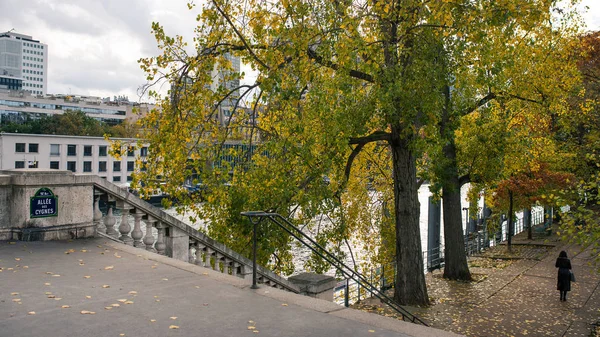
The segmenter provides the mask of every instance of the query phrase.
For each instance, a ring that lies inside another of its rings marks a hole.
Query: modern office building
[[[0,76],[6,79],[20,80],[22,85],[22,89],[27,91],[35,95],[44,95],[47,93],[48,63],[48,46],[40,41],[34,40],[32,36],[10,32],[0,33]],[[2,84],[3,79],[0,79],[0,87]]]
[[[29,118],[39,118],[45,115],[48,116],[56,114],[61,114],[68,110],[81,111],[91,117],[111,125],[121,124],[126,118],[133,121],[145,114],[148,110],[153,108],[153,105],[135,103],[130,101],[125,97],[116,98],[114,99],[89,96],[63,95],[62,94],[41,96],[42,95],[32,95],[24,90],[4,90],[0,88],[0,123],[8,121],[17,122],[23,121]]]
[[[19,168],[35,168],[69,170],[73,172],[94,174],[116,183],[125,183],[131,181],[131,175],[137,167],[136,158],[143,160],[148,154],[148,146],[138,149],[124,148],[120,160],[109,154],[110,143],[101,137],[42,135],[11,133],[0,133],[0,170],[5,170]],[[136,144],[138,139],[118,139],[124,144]]]

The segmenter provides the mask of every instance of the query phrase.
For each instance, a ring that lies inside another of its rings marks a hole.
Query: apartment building
[[[19,81],[23,90],[35,95],[44,95],[47,93],[48,81],[48,46],[30,36],[9,31],[9,32],[0,33],[0,76],[4,77],[0,81],[0,85],[6,85],[13,84],[12,80]]]
[[[111,125],[121,124],[125,119],[136,120],[153,108],[153,105],[136,103],[130,101],[125,97],[114,99],[90,96],[68,95],[61,94],[40,96],[42,95],[32,95],[28,92],[24,90],[4,90],[0,89],[0,123],[9,121],[16,122],[24,121],[28,118],[39,118],[43,116],[50,116],[56,114],[61,114],[68,110],[81,111],[91,117]]]
[[[148,154],[148,146],[139,149],[125,148],[122,152],[121,158],[117,159],[109,154],[110,143],[101,137],[67,136],[8,133],[0,133],[0,170],[24,168],[38,168],[64,170],[68,170],[73,172],[94,174],[116,183],[125,183],[132,180],[131,175],[136,169],[136,158],[143,160]],[[137,144],[137,139],[117,139],[126,144]]]

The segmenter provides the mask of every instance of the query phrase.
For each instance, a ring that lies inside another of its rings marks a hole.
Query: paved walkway
[[[248,281],[130,247],[100,239],[63,242],[0,242],[0,336],[66,337],[74,336],[267,336],[457,336],[450,333],[360,311],[341,307],[334,303],[310,298],[267,287],[251,291]]]
[[[427,276],[429,296],[434,300],[430,308],[411,308],[412,312],[425,319],[431,326],[469,336],[589,336],[593,326],[590,324],[600,321],[600,276],[593,267],[589,265],[593,258],[591,250],[583,250],[579,247],[561,242],[554,236],[541,238],[534,241],[526,241],[526,233],[515,237],[514,255],[525,258],[516,260],[506,260],[505,247],[487,252],[498,259],[482,258],[473,259],[469,262],[480,267],[471,267],[471,271],[479,282],[467,283],[444,280],[441,276],[441,270]],[[568,293],[568,302],[559,302],[559,293],[556,289],[557,269],[553,266],[560,250],[566,250],[571,260],[577,282],[572,284],[572,291]],[[379,304],[375,301],[363,304],[367,309],[376,310]]]

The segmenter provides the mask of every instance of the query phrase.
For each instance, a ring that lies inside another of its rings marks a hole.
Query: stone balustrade
[[[251,278],[252,264],[251,260],[233,251],[222,244],[213,240],[204,234],[146,202],[122,188],[96,176],[88,176],[93,184],[94,203],[93,212],[93,220],[99,233],[129,245],[188,262],[223,273],[243,278]],[[269,286],[300,293],[299,287],[267,269],[258,266],[258,282]],[[100,200],[107,202],[108,208],[104,215],[100,209]],[[119,222],[115,215],[116,211],[121,214]]]

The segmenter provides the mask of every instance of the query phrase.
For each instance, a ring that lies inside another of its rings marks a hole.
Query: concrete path
[[[318,300],[263,286],[257,290],[250,290],[248,281],[130,247],[100,239],[63,242],[0,242],[0,336],[60,337],[79,336],[316,336],[458,336],[454,334],[352,309],[347,309],[330,302]]]

